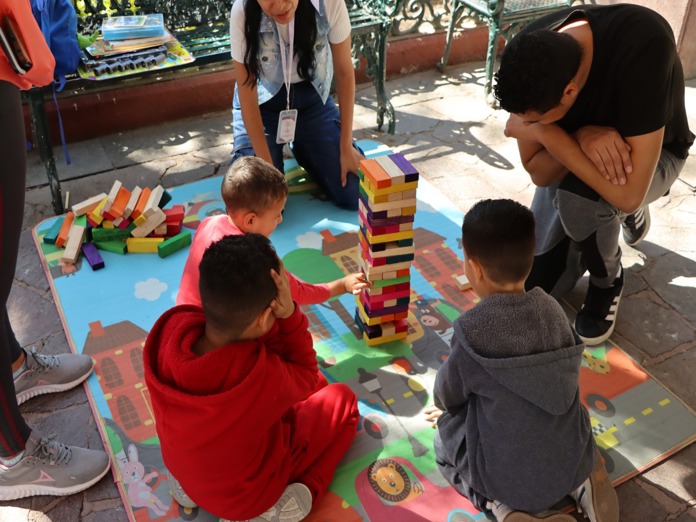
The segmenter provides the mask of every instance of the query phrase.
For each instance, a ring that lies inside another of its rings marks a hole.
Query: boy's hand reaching
[[[270,306],[276,319],[284,319],[289,317],[295,311],[295,304],[291,296],[287,273],[281,262],[280,271],[279,275],[275,270],[271,270],[271,275],[276,285],[278,292],[276,298],[271,302]]]
[[[346,275],[342,279],[342,281],[345,293],[350,293],[355,295],[359,294],[361,290],[372,287],[373,283],[367,280],[365,276],[362,272],[357,272]]]
[[[432,406],[425,409],[424,412],[426,416],[425,420],[430,423],[433,429],[437,428],[437,421],[442,414],[444,412],[435,406]]]

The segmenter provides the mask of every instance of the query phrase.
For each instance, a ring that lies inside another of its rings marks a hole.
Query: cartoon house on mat
[[[149,394],[144,382],[143,348],[147,332],[129,321],[123,321],[106,327],[99,321],[89,323],[90,331],[85,342],[83,353],[89,355],[96,361],[95,372],[100,380],[103,392],[114,421],[135,441],[141,442],[156,436],[155,424],[151,411]]]

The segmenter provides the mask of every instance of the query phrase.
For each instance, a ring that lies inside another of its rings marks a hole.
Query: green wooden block
[[[115,241],[125,239],[130,236],[130,231],[128,227],[124,230],[119,228],[106,228],[98,227],[92,229],[92,239],[95,243],[98,242],[102,242]]]
[[[85,227],[87,227],[87,215],[85,214],[75,218],[73,224]]]
[[[164,258],[190,245],[192,240],[192,236],[190,232],[184,231],[166,240],[158,245],[158,253],[159,257]]]
[[[162,194],[161,198],[158,205],[160,208],[164,208],[172,199],[172,197],[170,193],[165,189]]]
[[[46,233],[43,238],[43,242],[47,244],[55,244],[57,237],[59,233],[65,217],[61,217],[57,219]]]
[[[410,282],[411,278],[409,274],[409,276],[404,276],[391,279],[381,280],[377,280],[373,281],[373,288],[379,288],[394,285],[407,282]]]
[[[114,253],[123,255],[127,253],[127,246],[125,242],[118,240],[108,241],[94,242],[95,246],[100,250],[106,251]]]

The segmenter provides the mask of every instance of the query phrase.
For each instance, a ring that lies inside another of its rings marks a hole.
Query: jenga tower
[[[415,253],[413,225],[416,208],[416,191],[418,183],[418,172],[400,153],[361,161],[359,171],[360,180],[359,215],[360,266],[365,275],[373,284],[372,288],[361,292],[357,298],[356,322],[363,333],[363,338],[369,346],[406,338],[408,331],[407,317],[410,298],[410,267]]]

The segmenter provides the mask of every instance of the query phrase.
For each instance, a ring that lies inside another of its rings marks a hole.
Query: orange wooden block
[[[134,220],[138,218],[142,214],[149,199],[151,192],[151,188],[145,187],[141,192],[137,203],[133,211],[130,216],[131,219]]]
[[[66,215],[66,216],[63,222],[55,243],[56,247],[63,247],[67,239],[70,228],[74,220],[74,213],[70,210]]]
[[[368,159],[360,161],[359,167],[365,177],[369,179],[372,185],[379,189],[391,186],[392,182],[391,178],[387,172],[373,159]]]
[[[121,187],[118,192],[116,197],[110,208],[109,213],[114,219],[121,218],[130,198],[131,192],[127,189],[125,187]]]

